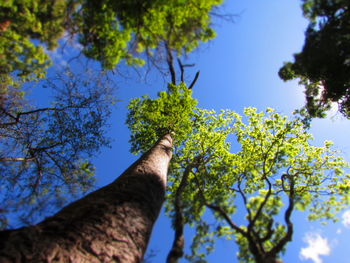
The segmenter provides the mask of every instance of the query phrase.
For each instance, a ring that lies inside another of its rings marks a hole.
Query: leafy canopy
[[[294,62],[288,62],[280,69],[279,74],[283,80],[299,79],[301,84],[305,87],[306,103],[305,107],[310,117],[324,117],[326,111],[330,109],[332,102],[338,103],[339,111],[348,118],[350,117],[350,54],[350,18],[349,1],[345,0],[303,0],[303,7],[304,15],[310,22],[307,30],[305,34],[305,41],[304,46],[301,52],[294,55]]]
[[[6,217],[15,210],[24,212],[20,215],[26,222],[30,221],[32,212],[44,211],[46,207],[53,207],[64,202],[65,197],[89,189],[93,184],[93,167],[89,161],[92,155],[109,143],[104,136],[104,127],[110,111],[111,96],[109,88],[105,87],[106,79],[94,82],[95,86],[85,77],[79,80],[72,75],[66,75],[59,80],[47,79],[45,85],[58,94],[46,108],[38,107],[27,100],[24,87],[33,87],[40,84],[35,83],[46,76],[46,70],[52,64],[47,51],[54,49],[65,41],[70,41],[80,44],[81,52],[90,58],[100,61],[105,69],[111,69],[122,61],[135,65],[142,65],[147,57],[158,54],[162,59],[166,52],[179,55],[192,51],[202,42],[212,39],[215,35],[211,25],[210,12],[223,1],[177,0],[173,1],[151,0],[147,1],[131,0],[114,1],[110,0],[95,1],[77,0],[5,0],[0,2],[0,132],[2,140],[0,146],[0,164],[2,189],[5,193],[1,200],[2,204],[0,217],[6,225]],[[178,139],[184,138],[184,134],[190,133],[191,126],[185,122],[196,102],[190,98],[190,91],[169,86],[174,94],[183,94],[183,99],[162,92],[159,105],[145,105],[149,102],[134,102],[137,106],[142,104],[151,121],[159,117],[152,116],[152,109],[161,106],[169,115],[176,114],[170,124],[162,119],[156,133],[147,135],[149,143],[158,134],[170,129],[178,131]],[[175,106],[182,107],[183,112],[177,113]],[[139,146],[135,145],[135,151],[140,150]],[[137,136],[146,137],[142,132]],[[140,127],[144,124],[134,124]]]
[[[68,1],[62,0],[57,1],[29,0],[8,0],[0,2],[0,74],[9,74],[14,72],[18,75],[24,78],[31,77],[43,77],[45,70],[50,64],[49,56],[46,54],[44,46],[38,44],[38,41],[46,44],[49,49],[56,48],[58,39],[62,36],[65,29],[64,26],[66,19],[66,11],[68,7]],[[35,43],[33,39],[37,40]]]
[[[140,58],[135,57],[135,51],[138,53],[146,52],[151,55],[151,50],[157,49],[161,43],[166,42],[169,48],[178,52],[189,52],[198,46],[201,41],[205,42],[215,37],[215,33],[211,27],[210,11],[221,3],[221,0],[199,1],[201,0],[181,0],[167,1],[157,0],[141,1],[137,0],[131,1],[126,0],[122,1],[102,0],[104,1],[83,1],[81,11],[77,16],[79,32],[78,34],[80,42],[84,47],[84,52],[87,56],[101,61],[105,68],[113,68],[122,58],[129,64],[142,64],[145,62]]]
[[[152,99],[147,95],[140,98],[133,99],[128,106],[129,111],[127,119],[127,124],[132,132],[130,141],[131,143],[131,151],[136,154],[141,151],[145,151],[149,149],[159,137],[167,133],[172,133],[176,135],[175,137],[174,144],[176,146],[180,145],[182,141],[186,139],[186,136],[192,132],[192,125],[191,118],[198,101],[192,98],[192,90],[188,89],[184,83],[177,86],[169,84],[167,92],[163,91],[158,93],[158,98]]]
[[[243,116],[229,110],[219,113],[198,108],[190,102],[186,115],[177,103],[171,110],[172,114],[168,115],[159,101],[166,97],[164,92],[161,97],[152,101],[148,98],[141,100],[137,99],[130,102],[129,125],[133,134],[131,140],[136,150],[144,149],[164,131],[158,133],[160,126],[174,132],[177,142],[169,174],[167,211],[173,220],[176,229],[176,216],[181,212],[185,224],[189,224],[197,230],[192,245],[192,255],[187,257],[192,260],[203,259],[207,253],[211,251],[216,237],[234,238],[241,249],[238,256],[242,262],[263,262],[269,258],[277,259],[291,240],[294,228],[292,214],[294,210],[307,212],[310,220],[323,219],[337,220],[336,213],[349,204],[350,176],[345,174],[343,168],[349,166],[337,152],[331,149],[332,143],[327,141],[322,147],[311,146],[312,136],[307,131],[303,123],[298,119],[289,120],[272,109],[268,109],[264,112],[259,112],[254,108],[246,108]],[[180,96],[175,101],[183,100],[183,93],[172,93],[167,96]],[[205,212],[209,210],[213,212],[212,216]],[[180,126],[171,126],[175,122]]]
[[[122,59],[129,64],[143,65],[144,61],[139,54],[145,54],[150,55],[165,42],[171,50],[182,53],[191,51],[198,46],[201,41],[205,42],[216,36],[211,26],[210,12],[220,4],[222,0],[201,1],[197,0],[176,0],[172,1],[152,0],[145,1],[135,0],[114,1],[110,0],[47,0],[8,0],[0,2],[0,55],[0,74],[9,74],[13,73],[21,77],[36,76],[42,77],[51,62],[45,50],[57,48],[59,38],[62,39],[64,32],[71,41],[78,41],[82,46],[82,52],[88,57],[100,61],[105,69],[113,69]]]

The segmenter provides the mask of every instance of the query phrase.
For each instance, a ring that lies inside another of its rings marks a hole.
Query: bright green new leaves
[[[290,120],[270,109],[265,112],[258,112],[253,108],[249,108],[245,110],[246,122],[237,118],[234,127],[234,134],[241,149],[221,160],[217,158],[218,166],[223,165],[225,173],[216,172],[209,167],[202,167],[206,171],[197,170],[198,177],[205,177],[196,187],[202,190],[202,200],[195,198],[191,202],[200,202],[215,212],[215,216],[222,222],[217,233],[219,236],[224,235],[230,239],[234,234],[240,248],[239,257],[243,263],[251,258],[253,263],[268,257],[277,258],[291,239],[293,232],[292,213],[294,209],[309,211],[309,219],[336,219],[336,212],[348,204],[348,176],[344,175],[342,168],[349,165],[330,148],[332,143],[326,142],[324,147],[317,147],[309,145],[312,137],[304,128],[303,124],[297,120]],[[215,185],[220,185],[220,190],[216,190],[205,178],[216,178]],[[237,209],[228,209],[227,206],[232,207],[233,197]],[[236,218],[244,213],[244,218]]]
[[[189,205],[183,209],[187,222],[195,226],[211,225],[210,222],[204,222],[203,214],[205,208],[209,208],[220,223],[210,230],[218,236],[225,236],[230,239],[235,236],[236,241],[240,248],[239,257],[242,262],[262,262],[268,258],[277,258],[291,239],[293,233],[292,212],[296,209],[309,212],[309,219],[336,219],[336,212],[348,204],[349,182],[349,176],[344,175],[343,170],[348,164],[331,149],[331,142],[326,142],[324,147],[311,146],[312,135],[308,134],[300,120],[290,120],[270,109],[265,112],[258,112],[253,108],[246,108],[244,119],[233,113],[234,119],[228,119],[231,123],[227,133],[222,132],[223,127],[219,124],[221,120],[220,115],[211,116],[211,120],[216,120],[217,128],[213,129],[214,135],[209,137],[205,128],[198,129],[198,134],[193,134],[186,143],[182,151],[185,156],[200,149],[206,139],[210,140],[209,147],[204,147],[201,156],[206,156],[202,161],[198,163],[188,180],[188,191],[183,192],[184,204]],[[208,241],[215,240],[206,235],[201,238],[195,237],[193,245],[193,252],[195,257],[203,256],[199,249],[203,245],[208,246]],[[237,143],[232,146],[240,149],[234,153],[230,153],[230,148],[226,142],[230,133],[235,135]],[[187,143],[193,138],[201,138],[191,145]],[[181,175],[181,170],[177,170],[177,177]],[[168,209],[173,212],[171,205],[167,205]],[[210,149],[218,149],[219,152],[214,152]],[[180,163],[190,159],[183,160],[179,157]],[[169,199],[174,198],[172,192]],[[208,122],[203,121],[203,126]],[[173,187],[176,189],[176,182]]]
[[[332,142],[325,142],[323,147],[311,146],[312,138],[299,118],[290,120],[269,108],[264,112],[259,112],[254,108],[246,108],[243,116],[228,110],[218,113],[196,108],[196,101],[192,99],[190,91],[184,86],[170,86],[170,91],[159,93],[159,98],[153,100],[147,97],[133,100],[129,106],[128,124],[133,134],[131,139],[133,152],[144,151],[162,135],[167,132],[175,132],[176,145],[168,177],[167,213],[173,218],[173,228],[181,232],[186,224],[192,225],[197,231],[192,243],[192,255],[187,257],[191,260],[202,260],[213,248],[215,238],[223,236],[229,239],[235,239],[240,248],[238,256],[242,262],[265,262],[269,259],[277,259],[285,249],[287,243],[291,241],[294,229],[292,215],[294,210],[307,211],[310,220],[323,219],[337,220],[337,212],[349,205],[350,175],[345,174],[343,169],[350,165],[331,148]],[[213,211],[212,217],[205,211]]]
[[[184,83],[176,87],[169,83],[169,88],[168,92],[163,91],[158,94],[158,98],[152,99],[147,96],[141,98],[133,99],[128,106],[129,110],[127,121],[128,126],[132,132],[131,140],[132,146],[131,152],[136,153],[147,150],[157,141],[159,137],[167,133],[175,133],[176,135],[174,145],[177,146],[192,132],[192,124],[191,120],[197,101],[192,98],[192,90],[187,89],[186,85]]]
[[[226,191],[234,191],[244,204],[246,222],[242,227],[235,229],[236,240],[240,247],[239,257],[245,263],[248,255],[255,260],[270,257],[276,258],[284,250],[286,245],[291,239],[293,232],[292,213],[294,209],[309,212],[309,219],[331,219],[336,220],[336,214],[340,209],[349,204],[348,198],[349,190],[349,175],[345,175],[343,169],[349,165],[335,151],[331,150],[331,143],[326,141],[324,147],[318,147],[310,145],[312,137],[304,128],[302,123],[297,120],[290,121],[270,109],[266,113],[262,112],[258,113],[254,108],[249,108],[244,111],[250,123],[237,122],[235,134],[241,146],[241,151],[233,155],[231,176],[236,177],[236,181]]]
[[[203,195],[205,191],[210,189],[210,197],[207,198],[214,203],[222,204],[230,211],[234,212],[235,206],[233,202],[222,202],[232,196],[221,191],[227,177],[220,182],[217,178],[221,176],[225,177],[227,171],[227,167],[221,163],[230,157],[230,149],[231,145],[227,142],[227,138],[233,131],[235,121],[241,117],[236,113],[229,111],[222,111],[219,115],[214,111],[204,110],[197,108],[194,115],[193,122],[193,130],[182,143],[180,147],[175,150],[169,173],[169,193],[166,206],[167,212],[173,219],[174,228],[180,227],[176,222],[175,218],[181,215],[183,218],[183,223],[192,225],[196,230],[196,235],[191,246],[193,256],[186,256],[192,260],[203,257],[213,249],[213,241],[214,233],[211,234],[209,224],[203,218],[205,210],[205,206],[203,202]],[[197,185],[205,184],[208,189],[203,189]],[[203,244],[205,248],[203,251],[199,249]]]

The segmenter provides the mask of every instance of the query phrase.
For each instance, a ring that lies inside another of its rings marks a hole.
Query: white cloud
[[[347,212],[346,210],[342,216],[342,223],[346,228],[350,228],[350,210],[347,210]]]
[[[308,246],[304,248],[302,248],[299,255],[302,260],[306,260],[309,259],[313,261],[315,263],[321,263],[323,262],[320,256],[325,256],[330,255],[331,250],[327,238],[323,238],[320,234],[316,233],[306,233],[303,240],[308,244]]]

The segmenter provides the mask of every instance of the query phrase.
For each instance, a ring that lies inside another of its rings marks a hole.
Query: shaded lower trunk
[[[67,206],[55,215],[34,226],[0,232],[0,263],[17,262],[31,262],[35,263],[46,262],[69,262],[80,263],[87,262],[91,263],[98,262],[140,262],[146,249],[153,225],[157,218],[164,200],[168,165],[172,154],[172,139],[170,135],[164,135],[153,147],[131,166],[118,178],[112,183]]]

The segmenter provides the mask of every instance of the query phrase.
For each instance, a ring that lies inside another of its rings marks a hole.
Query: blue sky
[[[278,0],[268,0],[264,1],[254,0],[237,1],[227,0],[225,6],[224,12],[238,15],[233,23],[215,21],[215,26],[218,36],[215,40],[200,47],[198,51],[191,54],[188,61],[197,65],[191,70],[187,71],[188,81],[192,79],[197,70],[201,71],[200,77],[194,89],[194,97],[198,99],[200,107],[210,109],[231,109],[241,113],[245,107],[252,106],[262,110],[268,107],[274,108],[279,112],[289,116],[296,109],[303,105],[304,99],[302,88],[298,87],[296,82],[283,83],[276,74],[284,61],[292,60],[292,54],[297,52],[302,48],[307,21],[301,17],[300,1]],[[145,69],[140,69],[141,79],[130,70],[131,79],[117,78],[118,89],[115,94],[119,100],[113,113],[111,121],[112,125],[109,134],[114,140],[111,149],[106,149],[94,160],[97,171],[98,186],[102,186],[111,182],[129,166],[137,157],[128,152],[130,147],[128,143],[130,133],[125,125],[127,103],[130,99],[147,94],[155,96],[157,92],[166,88],[166,80],[157,74],[145,75]],[[339,223],[324,226],[319,223],[310,223],[305,220],[306,216],[301,213],[295,213],[293,219],[295,223],[295,232],[292,243],[288,245],[286,254],[283,258],[285,262],[310,262],[321,263],[332,262],[343,263],[350,262],[347,258],[347,245],[350,241],[350,214],[345,214],[348,220],[343,224],[341,218]],[[347,136],[350,129],[350,121],[346,120],[334,111],[330,114],[330,118],[313,121],[311,131],[315,138],[313,144],[320,145],[326,140],[331,140],[335,142],[335,148],[341,150],[344,157],[350,162],[350,143]],[[172,242],[173,235],[170,222],[162,212],[154,230],[149,248],[155,251],[156,255],[150,262],[164,262]],[[236,255],[237,247],[233,241],[218,240],[216,249],[213,254],[208,257],[208,262],[237,262]],[[191,236],[191,232],[188,228],[187,238]]]

